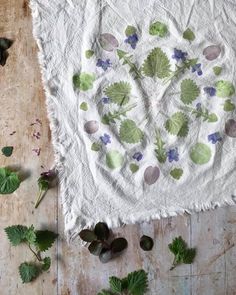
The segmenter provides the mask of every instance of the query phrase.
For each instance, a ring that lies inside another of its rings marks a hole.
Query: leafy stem
[[[137,104],[133,104],[126,107],[122,108],[119,110],[113,112],[109,112],[102,117],[102,123],[108,125],[111,123],[115,123],[115,120],[121,120],[121,116],[126,116],[126,113],[131,110],[137,106]]]
[[[36,253],[31,247],[29,242],[28,244],[27,244],[30,250],[35,256],[37,259],[37,260],[41,262],[43,259],[42,260],[40,252]]]
[[[128,53],[124,51],[118,49],[117,52],[117,54],[120,60],[124,59],[123,60],[123,65],[127,64],[130,68],[130,73],[134,73],[135,75],[135,79],[140,78],[142,78],[142,76],[141,72],[133,62],[131,61],[132,55],[128,56]]]

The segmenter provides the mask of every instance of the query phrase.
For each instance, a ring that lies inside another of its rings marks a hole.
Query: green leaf
[[[40,178],[39,176],[38,183],[39,190],[43,191],[47,191],[49,188],[49,182],[48,178],[44,177],[46,176],[41,176]]]
[[[35,244],[38,250],[41,251],[45,251],[52,247],[52,245],[58,236],[59,235],[51,231],[45,230],[39,230],[37,231],[36,232],[36,239]]]
[[[184,113],[180,112],[176,112],[166,121],[165,126],[166,129],[170,134],[175,135],[182,137],[183,137],[187,136],[189,128],[188,127],[188,119],[186,115]]]
[[[127,26],[126,31],[125,29],[125,34],[127,37],[136,33],[137,31],[135,27],[133,26]]]
[[[225,101],[224,106],[224,111],[229,112],[236,110],[235,109],[235,104],[230,101],[232,100],[229,99]]]
[[[208,115],[208,119],[206,120],[210,123],[213,123],[218,121],[218,118],[216,114],[214,113],[212,113]]]
[[[117,104],[121,106],[126,104],[129,102],[129,98],[131,90],[131,87],[129,83],[127,82],[122,81],[113,84],[109,86],[105,89],[105,93],[112,101],[112,102]]]
[[[213,71],[216,76],[219,76],[220,75],[222,71],[222,67],[218,66],[214,66],[216,67],[213,67]]]
[[[11,171],[7,168],[0,168],[0,194],[10,194],[14,192],[20,185],[20,180],[17,173]]]
[[[50,270],[49,269],[51,265],[51,258],[49,257],[45,257],[43,260],[43,264],[41,268],[42,268],[43,272],[44,271]]]
[[[166,54],[158,47],[153,49],[144,62],[142,68],[142,70],[146,76],[154,78],[156,77],[162,79],[170,76],[171,71],[170,66],[170,62]]]
[[[187,249],[187,243],[183,240],[184,239],[180,236],[173,239],[172,243],[168,245],[169,248],[171,252],[175,255],[176,255],[183,252]]]
[[[110,247],[112,251],[112,253],[118,253],[123,251],[124,250],[128,247],[128,243],[126,239],[124,238],[117,238],[113,240]]]
[[[165,144],[162,140],[161,136],[159,131],[156,131],[156,141],[155,143],[156,147],[155,152],[157,160],[161,163],[165,163],[167,158],[167,154],[165,148],[164,149]]]
[[[191,42],[192,41],[195,39],[195,35],[192,30],[188,28],[188,29],[185,30],[183,34],[183,38]]]
[[[34,280],[40,274],[40,270],[38,266],[34,264],[25,262],[19,266],[19,270],[20,276],[22,280],[23,283],[28,283]]]
[[[106,263],[110,261],[111,260],[113,255],[112,254],[111,250],[109,249],[103,248],[100,254],[99,255],[99,259],[102,263]]]
[[[166,36],[168,32],[168,28],[167,28],[166,24],[162,23],[158,21],[153,23],[152,23],[149,28],[149,34],[152,35],[161,37],[165,37]]]
[[[111,169],[115,169],[119,168],[123,165],[124,161],[124,157],[123,156],[119,151],[113,150],[111,151],[109,151],[106,155],[106,165]]]
[[[2,148],[2,152],[4,156],[9,157],[12,155],[13,151],[13,146],[6,146]]]
[[[5,231],[9,240],[13,246],[17,246],[18,245],[22,242],[25,242],[25,236],[28,229],[26,226],[19,225],[16,225],[12,226],[5,228]]]
[[[91,150],[94,151],[98,152],[98,150],[99,152],[101,148],[101,144],[97,143],[93,143],[91,146]]]
[[[131,163],[129,167],[132,173],[135,173],[139,170],[139,166],[134,163]]]
[[[216,96],[224,98],[229,97],[235,94],[235,89],[232,83],[228,81],[223,80],[219,80],[221,81],[216,82]]]
[[[84,73],[83,72],[79,74],[75,74],[73,77],[73,81],[74,87],[79,89],[83,91],[86,91],[93,88],[93,83],[95,80],[95,76],[94,74]]]
[[[80,105],[80,109],[84,111],[87,111],[88,109],[88,104],[86,102],[82,102]]]
[[[170,175],[175,179],[178,180],[182,177],[183,173],[183,169],[179,168],[175,168],[170,171]]]
[[[31,225],[27,230],[25,234],[25,238],[28,243],[30,244],[34,244],[36,240],[36,235],[35,230],[33,225]]]
[[[200,93],[200,89],[199,88],[193,80],[189,79],[186,79],[182,81],[181,86],[181,101],[185,104],[190,104],[198,97]]]
[[[104,290],[100,291],[97,295],[117,295],[111,292],[106,290]]]
[[[86,242],[91,242],[98,239],[97,238],[97,237],[95,233],[93,233],[95,232],[88,229],[83,229],[85,230],[80,231],[79,235],[82,240]]]
[[[211,157],[211,149],[205,144],[201,143],[197,143],[191,148],[190,153],[190,157],[193,162],[200,165],[208,163]]]
[[[86,58],[89,59],[94,55],[94,51],[92,50],[86,50],[85,53]]]
[[[141,70],[132,62],[132,55],[128,56],[128,52],[126,52],[122,50],[117,49],[117,54],[119,58],[119,60],[122,60],[123,58],[123,65],[128,65],[130,69],[129,72],[134,75],[134,79],[142,78]]]
[[[88,248],[89,252],[94,255],[97,256],[99,256],[103,248],[103,243],[100,241],[92,241]]]
[[[121,124],[119,133],[121,141],[132,144],[137,143],[142,141],[144,135],[142,131],[137,127],[135,122],[133,120],[127,119],[121,123]]]
[[[186,249],[183,256],[183,263],[185,264],[189,264],[193,263],[194,260],[196,255],[196,249],[194,248],[188,248],[190,249]]]
[[[143,235],[140,240],[140,247],[145,251],[151,251],[154,245],[153,239],[151,237],[144,235]]]
[[[133,272],[129,274],[128,273],[127,280],[128,286],[127,288],[129,292],[133,295],[143,295],[147,291],[148,283],[147,274],[144,270],[141,270]]]
[[[111,291],[115,293],[121,293],[123,291],[122,284],[122,280],[114,276],[113,276],[109,278],[109,282]]]
[[[102,222],[100,222],[95,225],[95,227],[94,232],[98,240],[108,240],[110,233],[110,231],[106,223]]]

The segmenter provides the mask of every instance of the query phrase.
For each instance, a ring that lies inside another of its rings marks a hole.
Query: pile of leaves
[[[34,226],[27,227],[22,225],[14,225],[9,227],[5,228],[5,231],[10,242],[13,246],[17,246],[23,243],[28,246],[29,250],[34,254],[35,260],[34,262],[24,262],[20,264],[19,269],[19,273],[23,283],[28,283],[32,281],[38,277],[42,272],[49,270],[51,263],[51,257],[46,257],[42,258],[41,253],[51,248],[54,242],[59,235],[51,231],[45,230],[35,230]]]
[[[133,295],[144,295],[147,290],[148,286],[148,282],[147,273],[143,270],[138,270],[140,271],[135,271],[128,274],[128,276],[122,279],[121,279],[117,277],[113,276],[109,278],[110,290],[103,290],[96,295],[120,295],[124,294]]]

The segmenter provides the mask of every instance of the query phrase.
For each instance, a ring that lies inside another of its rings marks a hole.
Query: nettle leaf
[[[128,284],[127,288],[129,292],[133,295],[143,295],[147,291],[148,285],[148,281],[147,274],[144,270],[141,270],[133,272],[127,275],[127,284]]]
[[[117,293],[121,293],[123,290],[122,284],[122,280],[114,276],[113,276],[109,278],[109,282],[111,291]]]
[[[6,146],[2,148],[2,152],[4,156],[9,157],[12,155],[13,151],[13,146]]]
[[[199,143],[201,142],[197,143],[190,149],[190,153],[189,154],[192,161],[196,164],[202,165],[207,163],[210,161],[211,155],[211,150],[209,146],[203,143]]]
[[[231,82],[229,81],[221,80],[217,82],[216,83],[216,96],[223,98],[229,97],[235,94],[235,88]]]
[[[103,290],[101,291],[96,295],[115,295],[113,292],[105,290]]]
[[[151,251],[154,245],[153,239],[151,237],[144,235],[143,235],[140,240],[140,247],[145,251]]]
[[[25,237],[27,230],[28,232],[28,227],[20,225],[15,225],[13,226],[12,226],[5,228],[5,231],[9,240],[13,246],[16,246],[20,244],[20,243],[25,241]]]
[[[36,278],[37,278],[40,273],[40,268],[36,265],[31,263],[23,262],[19,267],[19,273],[23,283],[28,283],[32,281]]]
[[[43,260],[43,262],[42,267],[41,267],[43,271],[45,271],[49,270],[49,269],[51,265],[51,258],[49,257],[45,257]]]
[[[187,116],[184,113],[180,112],[176,112],[166,121],[165,126],[166,129],[170,134],[175,135],[182,137],[183,137],[187,136],[189,128],[188,125],[188,120]]]
[[[27,230],[25,234],[25,238],[28,243],[33,244],[35,243],[36,239],[36,235],[35,230],[33,225],[31,225]]]
[[[131,89],[131,85],[127,82],[122,81],[113,84],[109,86],[105,89],[105,93],[112,101],[112,102],[117,104],[121,106],[126,104],[130,101],[129,100]]]
[[[125,119],[121,124],[119,133],[121,141],[132,144],[137,143],[142,141],[144,135],[140,128],[139,129],[134,121],[129,119]]]
[[[127,26],[125,30],[125,34],[127,37],[136,33],[137,31],[135,27],[133,26],[129,26],[131,25]]]
[[[164,147],[165,145],[164,141],[162,139],[159,131],[157,129],[156,134],[156,142],[154,143],[156,147],[155,149],[155,153],[157,160],[161,163],[165,163],[165,162],[167,158],[167,153]]]
[[[17,173],[11,171],[7,168],[0,168],[0,194],[10,194],[14,192],[20,185],[20,181],[21,182]]]
[[[183,169],[179,168],[174,168],[174,169],[170,171],[170,175],[175,179],[178,180],[182,177],[183,173]]]
[[[162,79],[170,76],[171,71],[170,66],[170,62],[167,56],[162,50],[162,49],[157,47],[153,49],[144,62],[142,66],[142,71],[144,72],[145,76]]]
[[[235,104],[230,101],[232,100],[229,99],[225,101],[224,106],[224,111],[229,112],[236,110],[235,109]]]
[[[92,50],[86,50],[85,53],[86,58],[89,59],[94,55],[94,51]]]
[[[109,238],[110,232],[110,231],[106,223],[100,222],[95,225],[95,227],[94,232],[97,238],[97,239],[102,240],[107,240]]]
[[[36,237],[35,244],[39,251],[45,251],[52,247],[52,245],[55,241],[58,236],[59,235],[51,231],[45,230],[39,230],[37,231],[36,232]]]
[[[219,76],[220,75],[222,71],[222,67],[218,66],[214,66],[216,67],[213,67],[213,71],[216,76]]]
[[[80,231],[79,235],[82,240],[86,242],[91,242],[97,239],[97,238],[96,234],[92,231],[87,229]]]
[[[94,74],[86,73],[83,72],[79,74],[75,74],[73,77],[73,81],[74,87],[79,89],[83,91],[86,91],[93,88],[93,83],[95,80],[95,76]]]
[[[183,34],[183,38],[189,41],[193,41],[195,39],[195,35],[192,30],[188,28],[188,29],[185,30]]]
[[[182,81],[181,86],[181,101],[185,104],[190,104],[198,97],[200,93],[200,89],[199,88],[193,80],[189,79],[186,79]]]
[[[80,109],[84,111],[87,111],[88,109],[88,104],[86,102],[82,102],[80,105]]]
[[[160,37],[164,37],[166,36],[168,32],[168,28],[167,25],[161,22],[157,21],[157,22],[152,23],[149,28],[149,34],[155,36],[155,35]]]
[[[139,169],[139,166],[137,164],[133,163],[131,163],[129,167],[132,173],[136,173]]]

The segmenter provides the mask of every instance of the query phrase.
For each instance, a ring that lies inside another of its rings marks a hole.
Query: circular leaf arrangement
[[[211,149],[205,144],[201,143],[197,143],[191,148],[190,153],[190,157],[193,162],[200,165],[208,163],[211,157]]]

